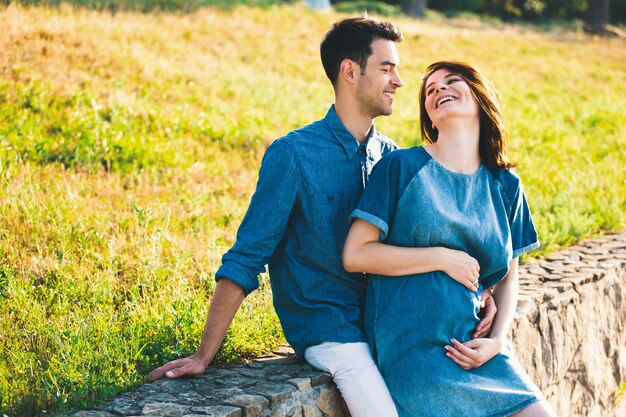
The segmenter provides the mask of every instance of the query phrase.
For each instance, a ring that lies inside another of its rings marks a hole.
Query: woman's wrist
[[[501,353],[504,348],[505,344],[506,346],[507,341],[506,337],[500,336],[493,336],[493,335],[489,337],[489,338],[498,344],[498,348],[497,352],[500,353]]]
[[[449,259],[448,253],[449,249],[444,247],[433,247],[434,253],[434,266],[438,272],[439,271],[447,272],[448,265],[447,262]]]

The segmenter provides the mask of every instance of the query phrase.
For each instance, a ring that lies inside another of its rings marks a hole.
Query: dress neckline
[[[429,160],[433,161],[434,165],[436,166],[445,172],[450,174],[454,176],[469,178],[474,178],[484,170],[484,165],[481,161],[481,163],[477,170],[471,173],[462,173],[451,170],[442,165],[439,161],[435,158],[422,146],[417,146],[418,150],[420,151],[429,158]]]

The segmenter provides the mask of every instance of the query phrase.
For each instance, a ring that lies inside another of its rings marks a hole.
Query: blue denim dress
[[[441,165],[420,147],[394,152],[383,158],[375,168],[357,209],[351,214],[380,228],[380,240],[386,243],[408,247],[425,247],[442,246],[464,251],[478,260],[481,268],[479,292],[471,292],[441,271],[401,277],[370,276],[365,312],[366,331],[381,372],[396,403],[400,417],[485,417],[508,416],[543,398],[541,394],[509,351],[501,353],[477,369],[465,370],[446,357],[444,347],[453,337],[462,342],[468,341],[479,320],[479,302],[483,289],[491,287],[506,275],[512,259],[524,252],[538,246],[537,236],[519,178],[509,170],[490,170],[483,166],[470,175],[452,172]]]

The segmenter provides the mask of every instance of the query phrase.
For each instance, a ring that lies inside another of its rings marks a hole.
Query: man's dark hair
[[[368,57],[372,54],[371,43],[376,39],[383,39],[398,42],[402,41],[402,34],[399,29],[389,22],[383,22],[362,15],[362,17],[341,19],[335,23],[326,34],[320,46],[321,59],[325,72],[334,86],[338,77],[341,62],[345,59],[349,59],[359,64],[361,71],[365,69]]]

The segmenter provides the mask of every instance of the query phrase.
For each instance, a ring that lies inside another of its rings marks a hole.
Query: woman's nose
[[[443,84],[439,84],[437,85],[436,86],[436,92],[439,92],[440,90],[444,90],[448,87],[447,86]]]

